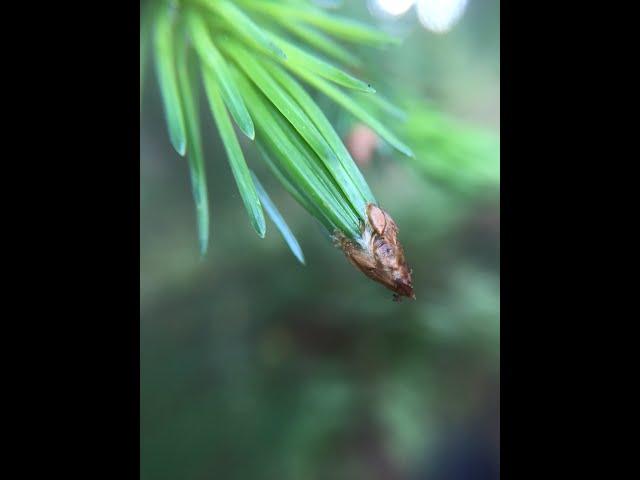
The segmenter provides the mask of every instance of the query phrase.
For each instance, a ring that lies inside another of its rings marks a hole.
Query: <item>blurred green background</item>
[[[340,11],[406,37],[403,45],[387,51],[353,48],[365,60],[366,72],[379,91],[409,108],[408,122],[388,121],[415,148],[417,159],[412,163],[382,148],[361,167],[380,204],[395,218],[412,271],[417,301],[392,302],[391,293],[356,271],[332,244],[315,221],[282,190],[247,143],[243,144],[249,164],[256,169],[302,246],[308,265],[298,264],[272,223],[268,223],[266,239],[259,239],[250,226],[217,133],[205,109],[202,113],[212,224],[210,252],[200,260],[187,164],[170,148],[156,84],[151,80],[145,89],[140,132],[140,231],[141,479],[472,479],[499,478],[499,154],[494,148],[479,170],[464,163],[436,171],[421,167],[437,149],[426,132],[428,114],[433,107],[499,138],[499,1],[470,0],[459,22],[447,33],[434,33],[420,26],[415,7],[399,18],[374,16],[370,1],[345,1]],[[355,124],[327,100],[317,99],[345,139]],[[444,130],[451,149],[467,141],[454,128]],[[462,150],[460,163],[469,158]]]

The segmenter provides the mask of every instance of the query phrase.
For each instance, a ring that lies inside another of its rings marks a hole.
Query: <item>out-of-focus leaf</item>
[[[141,6],[140,31],[140,56],[139,60],[140,64],[140,110],[142,106],[143,90],[148,58],[150,30],[150,16],[147,10],[143,11]]]
[[[378,92],[376,95],[371,95],[356,93],[358,100],[365,104],[369,104],[382,112],[393,116],[402,122],[407,121],[407,113],[402,109],[392,103]]]
[[[455,189],[460,193],[473,193],[478,188],[490,188],[498,186],[500,181],[500,140],[498,134],[466,124],[438,111],[434,106],[427,107],[415,105],[410,110],[408,120],[403,130],[414,146],[418,155],[409,162],[428,177]]]

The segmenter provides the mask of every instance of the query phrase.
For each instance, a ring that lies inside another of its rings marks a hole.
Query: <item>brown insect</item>
[[[411,271],[405,260],[403,248],[398,239],[398,227],[388,213],[373,204],[367,204],[366,211],[368,222],[363,226],[361,242],[357,243],[339,233],[335,236],[337,244],[343,251],[350,262],[370,278],[386,287],[394,292],[394,300],[398,301],[403,296],[415,299],[412,284]]]

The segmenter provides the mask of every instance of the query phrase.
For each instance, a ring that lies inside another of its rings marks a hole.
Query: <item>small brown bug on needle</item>
[[[389,214],[374,204],[368,204],[366,208],[366,215],[368,220],[363,227],[361,241],[355,242],[338,232],[335,236],[336,243],[343,251],[350,262],[367,276],[377,282],[383,285],[394,292],[394,300],[399,301],[402,296],[415,299],[412,283],[411,271],[406,262],[403,249],[398,239],[398,227]]]

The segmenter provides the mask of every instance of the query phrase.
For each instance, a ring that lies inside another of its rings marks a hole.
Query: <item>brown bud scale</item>
[[[406,262],[403,249],[398,239],[399,230],[396,224],[389,214],[374,204],[368,204],[366,210],[367,222],[363,225],[360,242],[355,242],[338,231],[334,236],[337,246],[341,248],[350,262],[367,276],[394,292],[394,300],[398,300],[403,296],[415,299],[412,283],[411,271]]]

